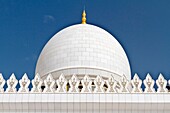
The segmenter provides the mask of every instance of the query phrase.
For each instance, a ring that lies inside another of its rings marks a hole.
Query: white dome
[[[106,31],[96,26],[87,24],[77,24],[79,25],[74,25],[66,28],[62,30],[58,33],[52,37],[52,38],[46,45],[42,51],[38,60],[36,68],[36,73],[39,73],[42,78],[45,78],[47,74],[51,73],[54,77],[54,78],[58,78],[62,72],[65,75],[71,75],[75,74],[79,75],[83,75],[87,74],[92,75],[100,75],[104,77],[108,77],[111,75],[113,75],[115,79],[120,79],[121,76],[124,75],[130,80],[131,78],[131,72],[129,62],[125,52],[122,47],[116,39],[110,34]]]

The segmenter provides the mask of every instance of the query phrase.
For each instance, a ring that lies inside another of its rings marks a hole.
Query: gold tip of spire
[[[86,14],[85,9],[82,14],[82,24],[86,24]]]

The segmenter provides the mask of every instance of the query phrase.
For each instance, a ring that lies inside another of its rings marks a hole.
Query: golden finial
[[[82,24],[86,24],[86,14],[85,9],[82,14]]]

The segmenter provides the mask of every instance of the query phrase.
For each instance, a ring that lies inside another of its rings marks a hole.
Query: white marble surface
[[[40,74],[42,78],[44,78],[43,76],[49,73],[53,74],[54,78],[57,78],[62,72],[66,75],[71,75],[75,73],[78,74],[85,74],[100,75],[108,77],[112,74],[115,75],[115,79],[117,79],[124,74],[130,80],[131,76],[131,72],[128,59],[125,52],[119,42],[110,34],[106,31],[96,26],[87,24],[77,24],[79,25],[74,25],[66,28],[55,35],[52,38],[45,46],[41,53],[37,63],[36,69],[36,73]]]
[[[66,94],[60,93],[62,94],[0,94],[0,112],[3,113],[10,112],[21,113],[19,112],[28,113],[32,112],[37,113],[35,112],[41,113],[48,112],[52,113],[56,112],[61,113],[77,113],[75,112],[84,113],[90,113],[88,112],[95,113],[142,113],[142,111],[146,113],[169,113],[170,111],[170,96],[167,92],[167,94],[158,94],[160,93],[152,94],[109,94],[105,93],[101,94],[77,94],[79,93],[74,94],[72,93]]]

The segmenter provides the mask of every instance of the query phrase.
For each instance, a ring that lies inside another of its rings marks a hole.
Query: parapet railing
[[[130,82],[125,76],[122,76],[122,79],[118,82],[114,80],[113,76],[112,76],[106,80],[105,80],[99,75],[93,80],[87,75],[85,75],[83,79],[79,80],[77,76],[76,75],[72,75],[71,79],[67,80],[63,74],[60,75],[59,79],[55,80],[54,80],[52,75],[50,73],[45,80],[42,80],[38,73],[37,75],[36,73],[34,80],[30,81],[27,75],[28,74],[24,74],[21,80],[19,80],[19,84],[20,86],[18,90],[17,91],[16,85],[17,87],[18,81],[13,73],[10,78],[6,81],[3,77],[1,73],[0,76],[0,93],[168,93],[168,89],[166,87],[168,83],[170,84],[170,79],[168,82],[164,78],[162,74],[161,73],[156,81],[156,84],[158,88],[155,90],[154,86],[155,84],[155,80],[153,80],[149,73],[143,81],[143,82],[142,81],[136,73],[133,78]],[[7,87],[5,91],[4,92],[4,87],[5,83],[7,83]],[[145,86],[144,90],[141,88],[142,82]],[[30,89],[29,91],[29,86],[31,82],[32,85],[31,91]],[[44,88],[42,88],[43,83],[44,84]]]

